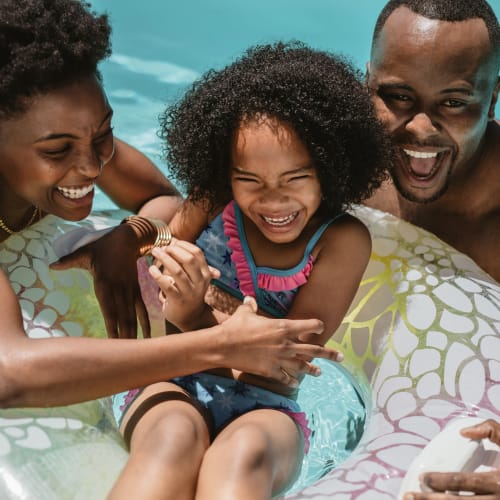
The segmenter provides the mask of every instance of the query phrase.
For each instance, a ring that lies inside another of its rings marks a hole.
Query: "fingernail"
[[[336,360],[340,362],[344,360],[344,357],[343,353],[339,352],[338,351]]]
[[[252,297],[248,296],[245,296],[243,300],[244,305],[245,304],[249,304],[252,303],[253,300]]]

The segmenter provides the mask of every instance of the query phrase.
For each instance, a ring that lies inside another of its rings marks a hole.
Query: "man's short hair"
[[[458,22],[478,18],[482,19],[486,25],[494,53],[498,64],[500,64],[500,28],[497,17],[489,4],[484,0],[390,0],[384,7],[378,17],[375,26],[372,41],[372,50],[376,42],[384,25],[388,18],[394,11],[400,7],[404,7],[421,16],[431,19],[449,22]]]

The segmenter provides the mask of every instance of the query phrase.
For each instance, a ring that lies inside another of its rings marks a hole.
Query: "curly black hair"
[[[93,12],[89,3],[77,0],[1,0],[0,9],[0,117],[5,118],[25,111],[29,98],[39,95],[73,82],[80,78],[94,74],[101,78],[96,68],[99,62],[111,54],[110,36],[111,28],[106,14],[98,15]]]
[[[342,57],[310,48],[302,43],[293,41],[252,47],[243,56],[220,71],[210,70],[194,83],[181,100],[167,108],[160,118],[161,127],[159,134],[164,141],[164,151],[171,173],[194,201],[206,200],[212,209],[232,199],[229,175],[231,142],[238,127],[246,121],[265,116],[291,125],[306,147],[316,167],[324,199],[322,207],[326,215],[333,215],[368,197],[385,177],[385,170],[388,166],[391,148],[383,128],[377,119],[368,93],[361,81],[361,75]]]
[[[477,18],[483,20],[487,28],[495,57],[498,65],[500,65],[500,28],[497,17],[489,4],[484,0],[390,0],[384,7],[377,18],[372,39],[372,50],[377,41],[381,31],[388,18],[394,11],[400,7],[406,7],[416,14],[430,19],[448,22],[459,22]]]

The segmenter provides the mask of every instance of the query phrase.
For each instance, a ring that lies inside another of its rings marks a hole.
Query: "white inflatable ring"
[[[302,491],[288,495],[288,499],[343,499],[380,500],[396,498],[407,469],[425,446],[452,420],[463,417],[500,418],[500,285],[479,269],[470,259],[451,248],[429,233],[386,214],[365,208],[354,211],[369,226],[373,239],[373,255],[355,300],[343,324],[331,342],[345,352],[344,366],[351,371],[364,392],[369,411],[366,431],[354,452],[344,463]],[[0,497],[6,500],[35,498],[39,500],[104,498],[127,458],[127,453],[114,426],[107,399],[54,409],[13,409],[0,411]],[[124,216],[119,211],[90,216],[83,224],[70,223],[52,216],[0,243],[0,266],[8,275],[21,304],[26,329],[32,337],[75,335],[104,336],[104,323],[98,314],[88,314],[97,307],[90,277],[85,271],[51,272],[47,265],[56,259],[51,242],[78,226],[102,229],[116,223]]]

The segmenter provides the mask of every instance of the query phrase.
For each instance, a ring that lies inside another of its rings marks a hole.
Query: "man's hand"
[[[483,472],[452,472],[448,473],[428,472],[421,475],[420,480],[424,489],[433,491],[423,493],[409,492],[404,495],[404,500],[448,500],[455,499],[460,500],[464,498],[464,492],[473,492],[465,497],[467,498],[479,500],[500,500],[500,468],[491,471]],[[461,430],[462,435],[471,439],[488,439],[500,446],[500,423],[490,419],[474,426],[468,427]]]

